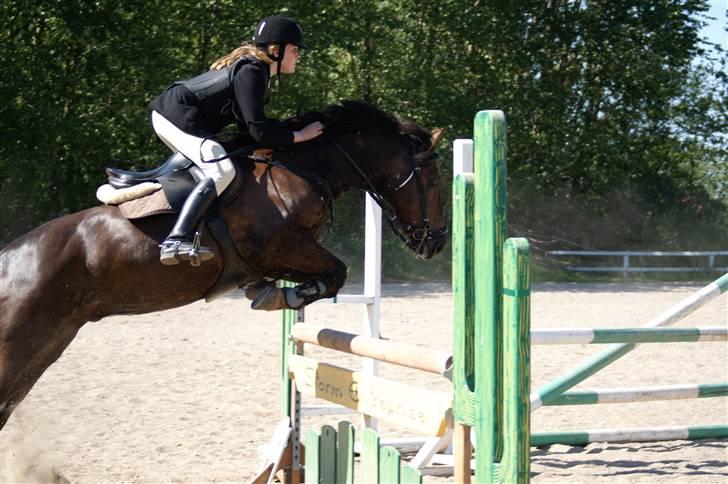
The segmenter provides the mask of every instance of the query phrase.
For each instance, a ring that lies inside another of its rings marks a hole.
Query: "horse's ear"
[[[435,128],[432,130],[431,139],[431,145],[429,149],[430,151],[434,149],[440,141],[442,139],[444,132],[444,130],[440,128]]]

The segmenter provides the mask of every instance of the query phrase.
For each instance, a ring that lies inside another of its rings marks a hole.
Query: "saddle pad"
[[[153,215],[165,213],[173,213],[175,212],[169,202],[163,190],[159,190],[138,199],[127,201],[119,205],[120,212],[126,219],[137,219]]]
[[[153,182],[145,182],[131,187],[118,189],[109,184],[105,184],[99,187],[96,193],[97,199],[107,205],[118,205],[126,201],[142,197],[162,188],[161,184]]]

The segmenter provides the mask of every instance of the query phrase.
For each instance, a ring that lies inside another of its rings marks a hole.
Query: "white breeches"
[[[152,111],[152,124],[157,136],[173,151],[178,151],[197,165],[203,171],[205,176],[213,179],[218,197],[235,177],[235,170],[233,162],[229,158],[213,163],[204,163],[200,158],[207,160],[219,158],[227,154],[224,148],[214,140],[202,138],[186,133],[178,128],[156,111]]]

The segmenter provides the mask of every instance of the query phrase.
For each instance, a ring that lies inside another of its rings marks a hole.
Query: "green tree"
[[[135,169],[157,164],[168,153],[146,123],[148,102],[174,80],[192,76],[248,38],[260,17],[284,12],[301,20],[308,45],[296,76],[284,78],[280,89],[274,84],[269,115],[284,117],[346,99],[362,99],[428,126],[445,128],[442,170],[449,178],[449,143],[456,137],[470,137],[473,114],[478,109],[504,109],[509,123],[509,174],[511,231],[532,237],[537,246],[724,248],[728,233],[728,175],[726,171],[728,100],[726,53],[701,41],[698,34],[708,7],[707,0],[526,0],[521,2],[445,0],[436,2],[327,0],[314,4],[300,0],[259,3],[228,0],[164,1],[7,0],[0,5],[0,169],[4,175],[0,184],[0,245],[51,217],[95,205],[94,192],[109,164]],[[361,198],[355,195],[337,208],[337,231],[329,243],[346,255],[360,247]],[[415,270],[401,255],[399,241],[387,238],[399,274]],[[447,278],[447,265],[437,261],[426,272]],[[713,63],[697,63],[711,51]]]

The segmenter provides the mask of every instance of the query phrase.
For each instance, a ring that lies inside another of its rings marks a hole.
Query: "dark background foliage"
[[[143,168],[156,165],[168,154],[147,123],[147,103],[173,81],[199,73],[250,35],[258,19],[281,11],[297,18],[303,25],[308,46],[296,75],[284,78],[283,91],[271,93],[270,116],[283,117],[347,99],[361,99],[426,125],[446,128],[441,169],[450,178],[450,143],[457,137],[470,137],[474,113],[481,109],[502,109],[508,117],[509,224],[512,234],[530,237],[537,251],[556,248],[635,249],[726,249],[728,245],[728,83],[725,51],[698,38],[708,4],[707,0],[525,1],[324,1],[313,4],[301,0],[257,2],[222,0],[96,0],[5,0],[0,5],[0,246],[36,225],[62,215],[96,205],[95,188],[104,181],[103,167]],[[327,243],[358,271],[363,215],[362,196],[353,194],[337,205],[335,228]],[[394,237],[385,239],[386,278],[445,279],[450,275],[447,255],[430,264],[416,265]]]

